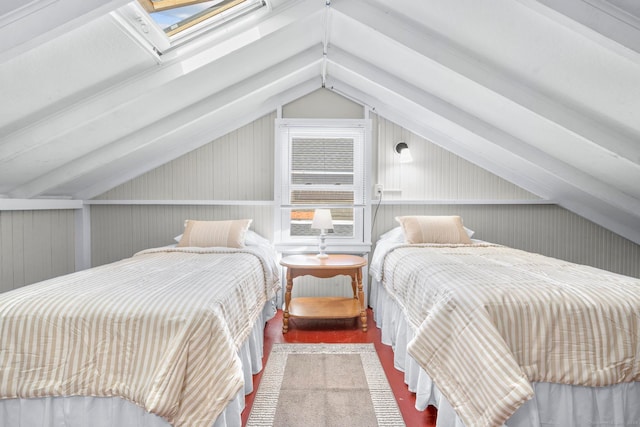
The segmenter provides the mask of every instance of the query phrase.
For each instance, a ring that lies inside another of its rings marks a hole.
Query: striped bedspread
[[[244,385],[241,363],[235,351],[249,334],[266,301],[273,296],[279,284],[273,262],[252,249],[161,248],[144,251],[128,259],[38,283],[0,295],[0,398],[85,395],[94,396],[117,396],[127,399],[164,418],[176,426],[210,426],[228,403]]]
[[[640,381],[640,280],[535,254],[496,245],[401,245],[388,253],[383,264],[383,285],[403,309],[416,333],[408,348],[409,353],[427,372],[467,426],[500,426],[534,393],[530,382],[544,382],[594,386],[602,386],[623,382]]]

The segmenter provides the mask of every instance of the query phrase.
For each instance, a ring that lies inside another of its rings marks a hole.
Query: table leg
[[[351,282],[353,295],[354,299],[358,297],[357,290],[357,273],[358,269],[356,269],[350,274],[351,278]]]
[[[291,299],[291,293],[293,285],[293,281],[291,273],[291,267],[287,268],[286,281],[285,304],[285,308],[283,314],[283,327],[282,331],[284,335],[288,332],[289,324],[289,307]]]
[[[360,304],[361,310],[361,319],[363,332],[367,332],[367,322],[366,309],[365,305],[363,288],[362,281],[362,271],[359,267],[356,274],[357,276],[358,296]]]

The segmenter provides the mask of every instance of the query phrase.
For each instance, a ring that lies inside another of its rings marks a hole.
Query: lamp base
[[[319,237],[320,241],[319,246],[319,253],[317,254],[317,258],[323,259],[324,258],[328,258],[328,256],[325,252],[326,248],[325,237],[326,239],[326,233],[325,229],[321,229],[321,232]]]

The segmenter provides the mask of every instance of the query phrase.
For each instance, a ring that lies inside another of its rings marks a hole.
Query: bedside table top
[[[281,259],[280,264],[287,267],[294,268],[323,268],[336,269],[345,268],[345,269],[365,266],[367,264],[367,260],[362,257],[354,255],[338,254],[331,254],[326,258],[319,258],[314,254],[305,254],[303,255],[295,255],[287,256]]]

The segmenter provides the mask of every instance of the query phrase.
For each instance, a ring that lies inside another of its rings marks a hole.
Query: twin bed
[[[240,426],[245,394],[252,392],[252,376],[262,368],[263,332],[265,322],[275,314],[275,296],[279,286],[274,249],[266,240],[248,230],[250,220],[188,222],[178,245],[142,251],[128,259],[38,283],[0,295],[0,425],[16,427],[67,426]]]
[[[0,425],[22,427],[45,426],[240,426],[245,394],[252,392],[252,375],[261,369],[264,324],[275,312],[275,295],[279,287],[274,248],[264,239],[248,230],[250,220],[230,221],[189,221],[177,246],[145,250],[128,259],[0,294]],[[458,217],[400,217],[401,226],[382,236],[372,257],[370,301],[384,343],[394,346],[396,368],[404,370],[406,383],[416,394],[417,409],[438,406],[438,427],[501,426],[628,426],[640,424],[640,280],[472,239]]]
[[[370,267],[372,282],[370,301],[377,324],[382,329],[382,341],[394,347],[396,367],[404,371],[407,384],[416,394],[416,406],[421,410],[432,404],[438,407],[437,426],[501,426],[637,426],[640,422],[640,280],[485,242],[471,240],[459,217],[399,217],[402,226],[383,235],[377,245]]]

